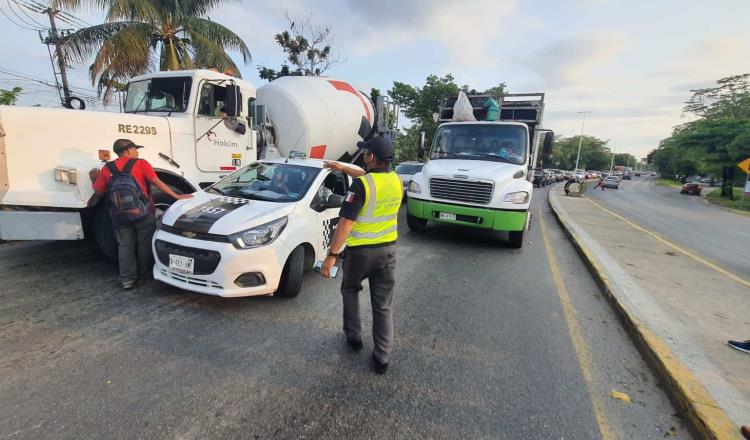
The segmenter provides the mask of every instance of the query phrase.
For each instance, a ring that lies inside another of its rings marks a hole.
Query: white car
[[[207,188],[194,194],[194,198],[179,201],[166,211],[152,244],[155,259],[154,278],[165,283],[191,291],[225,297],[264,295],[296,296],[301,289],[303,272],[326,256],[339,216],[339,210],[351,183],[351,177],[325,169],[322,160],[301,158],[287,159],[281,158],[255,162],[233,173]]]
[[[402,185],[404,189],[404,194],[405,196],[410,182],[415,174],[421,172],[421,171],[425,164],[422,162],[410,161],[400,163],[400,164],[395,167],[395,171],[399,176],[402,182]]]

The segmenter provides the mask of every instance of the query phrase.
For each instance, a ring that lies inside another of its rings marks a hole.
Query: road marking
[[[695,260],[741,284],[750,287],[750,281],[743,278],[693,253],[662,237],[658,234],[643,227],[604,207],[600,204],[588,198],[585,199],[591,203],[613,216],[619,219],[638,230],[650,235],[660,242],[682,253]]]
[[[603,405],[594,392],[593,381],[593,375],[589,367],[588,348],[582,336],[568,290],[563,280],[559,266],[551,244],[542,214],[542,209],[538,208],[539,224],[547,256],[548,264],[557,293],[563,308],[563,313],[578,360],[579,364],[592,404],[601,436],[603,440],[609,440],[613,438],[604,416]]]

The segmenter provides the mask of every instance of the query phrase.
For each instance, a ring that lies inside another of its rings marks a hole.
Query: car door
[[[339,219],[340,203],[326,206],[323,203],[332,201],[331,196],[339,196],[334,199],[342,202],[348,190],[350,183],[350,179],[342,173],[325,171],[328,172],[323,181],[319,186],[311,204],[311,208],[316,212],[318,228],[317,227],[318,241],[318,255],[327,255]]]

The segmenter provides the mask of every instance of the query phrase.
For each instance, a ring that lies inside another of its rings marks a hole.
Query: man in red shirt
[[[167,185],[159,179],[151,165],[145,160],[139,159],[138,149],[144,148],[127,139],[117,139],[113,145],[113,150],[119,157],[113,162],[117,169],[122,171],[127,163],[132,160],[136,160],[130,173],[148,200],[149,208],[149,215],[141,220],[132,223],[122,224],[114,224],[115,234],[117,238],[119,247],[119,265],[121,286],[125,289],[132,289],[138,281],[144,282],[150,278],[153,265],[153,256],[151,250],[151,242],[156,223],[154,201],[151,194],[150,186],[153,185],[163,192],[176,199],[192,198],[191,194],[177,194]],[[108,191],[112,178],[112,172],[105,165],[99,173],[93,184],[94,193],[88,202],[88,206],[95,206]]]

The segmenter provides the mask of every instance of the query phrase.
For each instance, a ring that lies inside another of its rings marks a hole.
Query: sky
[[[299,19],[310,14],[312,23],[331,27],[330,44],[342,60],[325,74],[349,81],[365,91],[374,86],[385,92],[397,81],[422,86],[427,75],[452,73],[458,84],[481,90],[505,81],[511,93],[546,92],[545,126],[559,135],[570,136],[581,133],[583,111],[588,111],[583,133],[608,140],[615,151],[643,157],[671,133],[673,127],[688,120],[682,113],[683,104],[691,95],[690,89],[710,86],[722,77],[750,72],[750,0],[715,0],[708,2],[693,0],[464,0],[288,0],[260,1],[244,0],[227,3],[208,14],[211,19],[227,26],[243,38],[252,53],[252,61],[240,67],[244,78],[259,86],[264,82],[257,77],[257,66],[279,67],[284,57],[272,36],[287,27],[286,14]],[[54,83],[47,47],[41,44],[36,30],[21,28],[39,28],[30,18],[47,25],[44,16],[17,7],[9,0],[0,6],[0,42],[0,89],[20,85],[25,89],[19,104],[58,105],[55,88],[13,76],[17,74]],[[69,75],[79,94],[95,96],[85,65],[77,65]],[[88,24],[101,23],[104,15],[96,10],[70,11]]]

